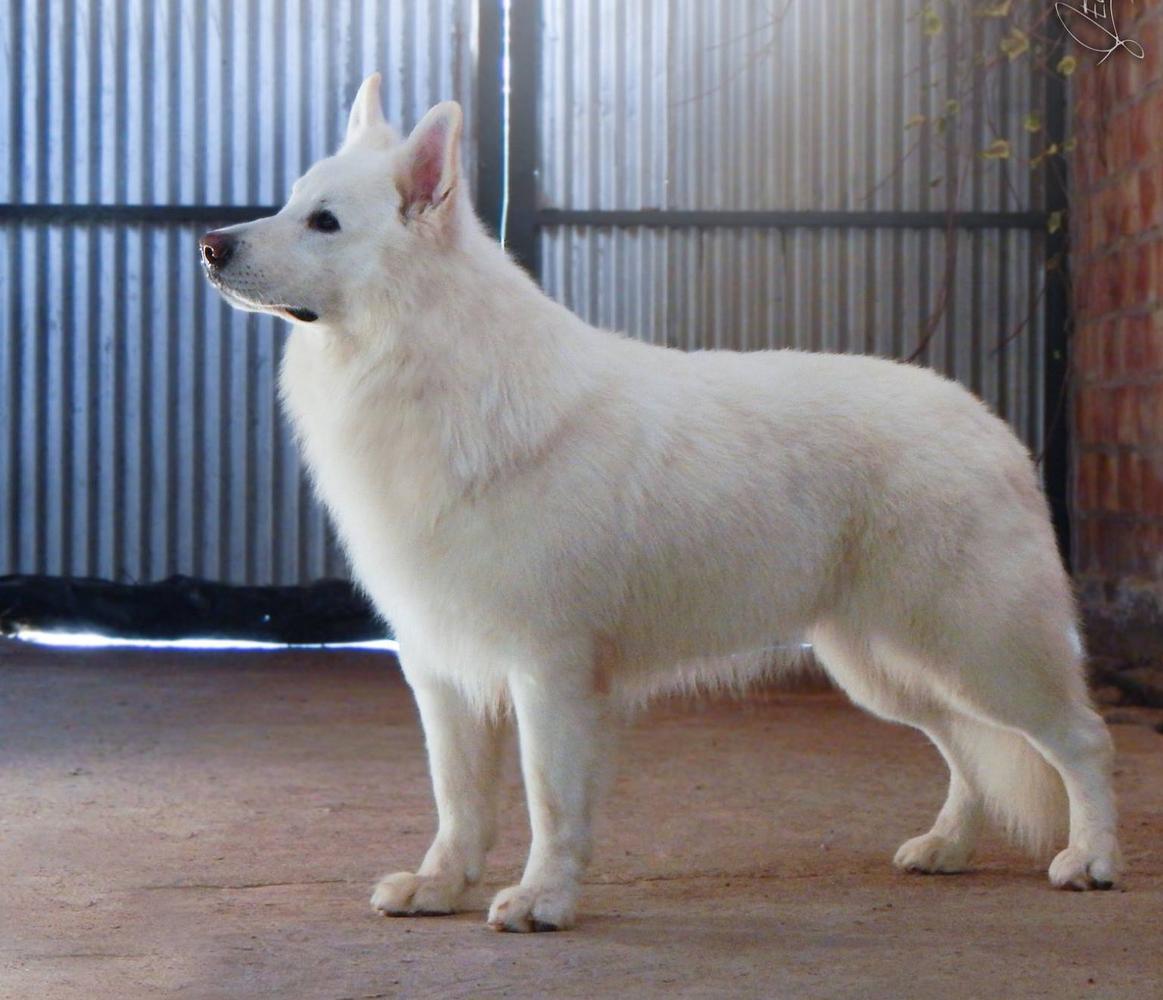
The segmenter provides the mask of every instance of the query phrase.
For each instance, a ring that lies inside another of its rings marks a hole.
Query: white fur
[[[1056,834],[1069,796],[1069,844],[1051,867],[1052,882],[1081,888],[1113,881],[1118,866],[1108,733],[1087,702],[1073,600],[1029,456],[1007,427],[964,389],[926,370],[873,358],[784,352],[683,354],[594,329],[547,298],[479,227],[458,177],[459,108],[441,104],[400,144],[378,118],[378,102],[362,91],[343,151],[309,171],[280,215],[241,227],[237,286],[227,272],[215,279],[233,301],[255,309],[272,302],[311,307],[320,321],[295,326],[282,366],[281,392],[319,493],[330,510],[359,580],[396,631],[427,734],[440,831],[418,871],[385,877],[372,900],[385,913],[449,912],[466,885],[480,878],[494,827],[497,746],[507,717],[517,722],[534,840],[522,883],[497,895],[489,925],[510,931],[569,926],[589,851],[594,802],[614,709],[684,683],[746,680],[762,668],[772,645],[809,640],[831,675],[859,705],[928,732],[951,767],[951,792],[931,832],[902,845],[896,864],[923,872],[961,869],[987,813],[1035,848]],[[334,209],[344,229],[328,237],[305,229],[301,220],[320,201]]]

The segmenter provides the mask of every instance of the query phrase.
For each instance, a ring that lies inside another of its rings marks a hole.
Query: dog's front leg
[[[408,675],[420,712],[428,751],[439,825],[435,838],[418,870],[387,875],[378,882],[371,900],[373,908],[392,916],[447,914],[453,912],[465,888],[480,879],[486,854],[494,838],[496,819],[496,799],[502,728],[499,722],[468,701],[457,689],[445,682]]]
[[[567,929],[574,921],[580,878],[589,859],[591,847],[591,826],[603,753],[605,698],[594,690],[587,672],[550,675],[548,671],[511,677],[510,692],[518,726],[522,769],[532,830],[531,849],[521,883],[503,890],[493,900],[488,917],[489,926],[497,930],[525,932]]]

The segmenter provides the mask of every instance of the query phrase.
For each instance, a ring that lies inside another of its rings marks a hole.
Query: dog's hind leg
[[[950,781],[946,799],[930,831],[904,842],[895,854],[894,864],[906,871],[952,873],[966,869],[983,826],[985,801],[972,756],[958,732],[968,720],[960,719],[931,691],[919,685],[906,686],[880,663],[869,646],[846,641],[830,630],[819,630],[813,637],[814,652],[832,678],[855,703],[882,718],[912,726],[924,732],[939,750],[949,769]]]
[[[959,708],[983,721],[1020,735],[1058,775],[1068,797],[1069,842],[1050,865],[1049,878],[1055,886],[1074,889],[1109,888],[1117,878],[1119,867],[1115,805],[1112,784],[1113,744],[1103,719],[1090,707],[1080,666],[1081,652],[1073,626],[1048,618],[1043,621],[1034,618],[983,633],[975,648],[964,652],[977,663],[993,663],[990,682],[982,683],[982,674],[965,669],[949,691]],[[1026,808],[1032,794],[1018,787],[1014,800],[1016,809]]]
[[[977,782],[970,757],[962,752],[952,734],[953,722],[934,715],[925,722],[916,724],[937,747],[949,768],[950,782],[945,801],[929,831],[904,842],[895,853],[893,864],[902,870],[923,873],[953,873],[965,870],[968,866],[982,828],[985,813],[983,794]]]

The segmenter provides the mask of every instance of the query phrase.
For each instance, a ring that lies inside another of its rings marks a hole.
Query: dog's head
[[[457,103],[447,101],[431,109],[403,142],[382,117],[379,73],[365,79],[351,109],[345,140],[338,153],[317,163],[294,184],[289,201],[276,215],[206,233],[198,243],[206,276],[231,304],[244,310],[269,312],[297,322],[339,326],[359,321],[367,310],[382,307],[384,295],[413,286],[421,273],[431,273],[454,242],[465,206],[461,206],[458,157],[462,115]]]

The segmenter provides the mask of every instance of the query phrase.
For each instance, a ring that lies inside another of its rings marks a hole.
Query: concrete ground
[[[416,864],[434,827],[422,742],[409,694],[388,655],[368,653],[218,653],[42,650],[3,641],[0,645],[0,995],[4,998],[206,998],[747,997],[876,998],[1163,997],[1163,740],[1154,717],[1121,709],[1115,714],[1123,834],[1129,874],[1121,891],[1079,894],[1051,890],[1039,865],[991,839],[972,874],[950,877],[903,876],[888,864],[897,842],[926,829],[944,794],[941,760],[918,734],[870,719],[831,694],[763,694],[748,703],[665,705],[638,723],[622,743],[622,763],[599,827],[599,845],[575,930],[563,934],[501,935],[483,926],[489,893],[517,878],[527,835],[517,779],[510,766],[507,819],[488,879],[457,917],[400,920],[375,916],[367,904],[374,876]]]

